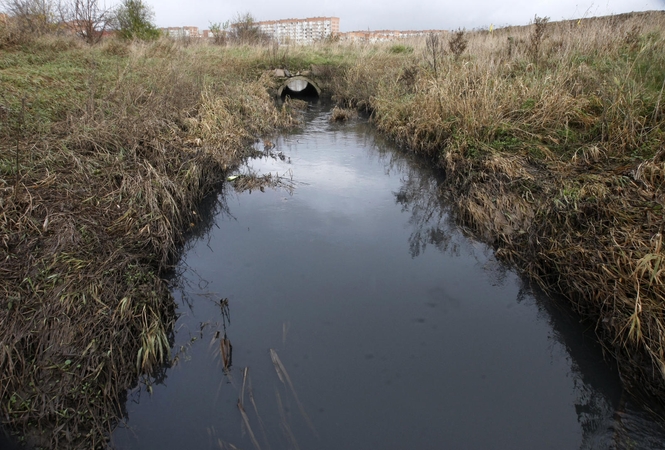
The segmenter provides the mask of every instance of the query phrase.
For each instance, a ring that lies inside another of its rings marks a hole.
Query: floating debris
[[[287,177],[281,176],[277,173],[274,174],[270,173],[263,175],[258,175],[253,173],[238,175],[232,177],[228,177],[227,180],[232,181],[235,190],[238,192],[257,190],[257,189],[264,193],[266,186],[273,189],[280,188],[286,189],[291,194],[295,188],[295,184],[293,181],[292,176]]]

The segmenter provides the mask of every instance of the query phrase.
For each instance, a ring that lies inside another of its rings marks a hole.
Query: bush
[[[124,0],[120,6],[116,14],[116,18],[118,25],[118,31],[120,38],[127,39],[153,40],[158,38],[160,34],[159,30],[152,23],[154,13],[148,5],[141,0]]]
[[[413,47],[404,45],[402,44],[398,44],[394,45],[389,48],[389,52],[393,54],[412,53],[413,51]]]
[[[31,37],[30,34],[20,33],[19,28],[14,20],[8,19],[4,21],[0,21],[0,49],[7,49],[14,46],[22,44],[27,39]]]
[[[4,25],[0,23],[0,35],[10,33],[14,36],[23,35],[23,38],[30,38],[46,34],[52,32],[57,28],[56,13],[56,6],[52,0],[0,0],[0,9],[7,13],[10,18]]]
[[[227,30],[229,26],[229,22],[228,21],[223,24],[219,23],[220,22],[215,23],[211,23],[209,27],[210,32],[213,34],[213,43],[217,45],[222,45],[222,46],[226,44],[227,36]]]
[[[465,36],[464,30],[459,30],[454,33],[453,37],[449,41],[449,48],[454,57],[457,61],[461,55],[466,49],[468,44],[468,40]]]
[[[252,45],[267,44],[270,40],[270,36],[262,32],[256,23],[256,19],[249,13],[238,14],[232,22],[230,27],[229,36],[230,40],[234,43],[242,45]]]
[[[58,7],[60,11],[60,17],[63,24],[63,28],[72,30],[78,36],[83,39],[89,44],[97,44],[102,38],[107,30],[112,28],[115,20],[113,8],[108,8],[99,0],[69,0],[69,3],[60,3]]]

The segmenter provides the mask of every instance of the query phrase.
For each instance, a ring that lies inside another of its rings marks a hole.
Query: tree
[[[225,45],[229,26],[231,22],[227,21],[222,24],[218,22],[216,23],[210,23],[209,29],[213,36],[213,42],[217,45]]]
[[[238,44],[250,45],[265,44],[270,41],[270,36],[261,31],[254,18],[250,13],[238,13],[232,22],[230,27],[229,38],[233,41]]]
[[[133,39],[150,40],[158,38],[160,33],[153,23],[154,13],[150,7],[142,0],[123,0],[117,11],[116,17],[119,35],[125,39]]]
[[[32,35],[42,35],[50,32],[54,30],[56,26],[56,6],[53,0],[0,0],[0,8],[8,14],[13,20],[20,32]]]
[[[105,31],[113,28],[115,17],[113,9],[105,5],[100,3],[100,0],[71,0],[70,3],[62,5],[62,13],[63,19],[75,32],[89,44],[94,44],[100,41]]]

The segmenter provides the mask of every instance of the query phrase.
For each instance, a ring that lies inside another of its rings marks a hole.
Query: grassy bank
[[[665,395],[665,334],[662,237],[665,171],[665,69],[664,14],[645,14],[463,34],[455,47],[446,36],[436,46],[419,41],[376,45],[324,44],[312,47],[219,47],[161,40],[150,44],[127,44],[111,40],[93,48],[66,38],[41,37],[18,43],[0,34],[0,344],[0,410],[3,421],[45,447],[86,448],[103,445],[106,434],[120,416],[125,389],[167,364],[175,309],[164,278],[179,255],[185,231],[198,221],[197,205],[243,157],[248,141],[294,123],[295,111],[288,105],[276,110],[267,91],[276,86],[267,69],[310,70],[342,106],[369,110],[377,127],[411,151],[419,153],[444,170],[459,219],[497,247],[497,254],[521,268],[545,287],[564,294],[576,308],[595,323],[599,337],[618,359],[626,385]]]
[[[626,386],[660,396],[665,395],[665,305],[663,233],[665,197],[665,35],[665,13],[656,12],[568,22],[535,24],[528,27],[469,33],[461,36],[468,46],[456,54],[447,37],[439,48],[421,41],[399,66],[379,55],[356,62],[337,88],[336,98],[347,106],[370,110],[375,125],[411,151],[424,155],[446,172],[450,196],[455,202],[459,219],[498,248],[497,254],[516,265],[548,289],[564,294],[583,315],[591,319],[602,342],[616,357]]]
[[[244,57],[240,49],[225,51],[211,47],[184,47],[166,39],[152,44],[128,44],[112,41],[92,48],[66,38],[45,37],[0,49],[0,344],[0,408],[3,421],[33,444],[54,448],[92,448],[103,445],[105,436],[120,416],[124,393],[144,375],[150,374],[169,361],[170,339],[175,318],[173,305],[164,277],[177,259],[185,231],[197,222],[197,205],[223,178],[225,172],[239,163],[250,141],[295,123],[297,115],[288,104],[277,110],[267,90],[271,82],[255,59]]]

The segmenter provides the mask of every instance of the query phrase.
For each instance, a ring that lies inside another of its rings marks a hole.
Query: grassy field
[[[307,47],[220,47],[162,40],[147,44],[109,40],[92,47],[68,38],[47,36],[18,42],[0,29],[0,325],[0,411],[4,422],[35,444],[56,448],[99,447],[120,416],[123,392],[168,363],[175,308],[164,279],[179,256],[187,230],[198,222],[197,206],[244,157],[249,142],[297,123],[298,109],[290,102],[277,109],[269,94],[276,84],[268,69],[317,70],[320,83],[341,107],[368,110],[376,127],[446,172],[447,194],[455,202],[457,219],[496,247],[498,256],[516,265],[548,289],[564,294],[595,326],[600,339],[618,360],[627,387],[665,397],[665,332],[662,240],[665,198],[665,41],[665,14],[659,12],[566,22],[476,32],[397,44],[357,45],[330,43]]]

